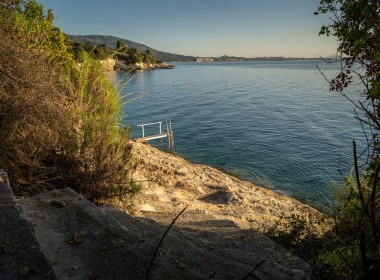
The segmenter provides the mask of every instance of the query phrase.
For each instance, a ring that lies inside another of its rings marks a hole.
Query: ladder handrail
[[[138,125],[136,126],[145,126],[157,124],[161,123],[162,125],[162,121],[160,122],[151,123]]]
[[[173,133],[172,128],[172,124],[170,118],[169,117],[169,123],[167,118],[166,120],[166,131],[162,131],[162,121],[152,123],[144,124],[137,125],[137,127],[141,127],[142,129],[142,138],[138,138],[135,140],[146,141],[166,137],[168,138],[168,142],[169,148],[173,148],[174,144]],[[145,132],[144,127],[147,126],[153,125],[157,125],[158,123],[159,127],[159,133],[160,134],[156,135],[145,136]]]
[[[145,138],[145,135],[144,126],[148,126],[152,125],[159,124],[159,133],[162,134],[162,121],[160,122],[151,123],[139,125],[136,126],[141,126],[142,130],[142,137]]]

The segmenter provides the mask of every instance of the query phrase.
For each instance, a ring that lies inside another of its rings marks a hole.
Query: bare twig
[[[373,181],[372,190],[371,195],[369,200],[370,204],[370,209],[371,209],[370,213],[371,215],[370,219],[373,233],[376,245],[379,247],[379,230],[376,223],[375,214],[375,206],[376,208],[375,200],[377,185],[379,181],[380,164],[378,164]]]
[[[370,141],[363,125],[363,122],[361,121],[360,122],[361,127],[366,139],[367,145],[366,149],[364,149],[362,153],[359,155],[359,159],[362,155],[368,151],[368,154],[366,162],[368,162],[370,156],[369,154],[369,150],[371,143],[372,145],[372,140]],[[361,120],[360,118],[357,111],[355,109],[354,111],[356,115],[358,120]]]
[[[147,270],[147,273],[145,279],[146,280],[149,278],[149,275],[151,271],[151,269],[157,254],[162,243],[169,231],[179,217],[187,208],[186,206],[173,220],[166,230],[159,242],[152,256],[152,257],[151,261]]]
[[[254,276],[254,272],[266,261],[265,259],[263,260],[254,267],[251,272],[250,272],[242,278],[240,279],[242,280],[249,279],[247,278],[251,276],[257,279],[261,279],[259,278],[255,275]]]
[[[7,73],[1,69],[0,68],[0,73],[1,73],[6,76],[10,79],[22,85],[27,86],[27,84],[17,79],[11,75]]]
[[[361,187],[359,170],[358,169],[357,155],[356,148],[356,143],[354,139],[353,142],[353,146],[354,160],[355,172],[356,176],[357,186],[359,193],[360,200],[364,210],[365,208],[367,214],[369,218],[370,216],[368,210],[366,206],[365,200],[363,194],[362,188]]]
[[[375,206],[376,190],[378,182],[379,182],[380,164],[378,164],[375,174],[375,177],[373,183],[372,190],[370,198],[365,205],[360,218],[358,222],[357,223],[357,228],[355,233],[355,237],[356,236],[361,226],[362,221],[365,213],[368,217],[371,222],[372,229],[375,241],[378,246],[379,242],[378,238],[379,234],[379,230],[377,227],[375,219]],[[371,213],[367,210],[371,202]]]

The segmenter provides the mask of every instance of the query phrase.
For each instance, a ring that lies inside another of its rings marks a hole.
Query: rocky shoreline
[[[172,69],[173,67],[172,65],[162,62],[161,63],[151,64],[140,62],[142,63],[125,64],[119,61],[117,61],[114,67],[115,72],[116,71],[121,70],[126,70],[130,71],[137,70],[144,70],[163,69]]]
[[[275,227],[287,232],[292,218],[307,224],[307,231],[314,235],[322,235],[331,228],[331,220],[316,210],[296,200],[236,178],[209,166],[191,163],[180,157],[159,150],[146,144],[131,141],[132,149],[132,160],[136,160],[135,180],[141,183],[142,190],[131,206],[120,200],[98,207],[70,188],[56,189],[33,197],[15,198],[6,175],[0,171],[0,225],[0,234],[3,238],[0,242],[0,274],[5,272],[5,279],[96,279],[218,279],[222,280],[255,278],[272,280],[289,279],[310,279],[312,270],[311,266],[262,234]],[[168,226],[178,214],[182,213],[168,233]],[[165,240],[161,239],[166,232]]]
[[[149,216],[151,212],[177,212],[186,206],[194,209],[201,210],[217,219],[230,220],[243,229],[254,229],[263,233],[275,227],[282,231],[288,231],[291,223],[295,220],[305,223],[310,231],[316,235],[321,235],[331,229],[332,222],[326,215],[311,207],[296,200],[260,186],[256,186],[249,182],[241,180],[209,166],[191,163],[178,156],[161,151],[149,145],[142,143],[133,142],[133,156],[137,163],[137,167],[134,178],[141,183],[142,191],[136,198],[134,209],[134,214],[141,217]]]
[[[127,71],[144,70],[163,69],[170,69],[174,68],[174,66],[163,62],[152,64],[142,62],[140,63],[126,64],[119,60],[111,58],[108,58],[110,59],[100,61],[103,66],[105,71],[107,72],[114,71],[126,70]]]
[[[256,279],[266,279],[271,280],[290,279],[299,280],[310,279],[312,267],[257,231],[250,229],[245,230],[240,228],[232,221],[225,219],[218,219],[210,212],[192,207],[188,207],[168,233],[168,225],[177,213],[148,211],[145,217],[137,217],[121,211],[108,203],[98,207],[70,188],[52,190],[33,197],[15,198],[6,175],[0,171],[0,219],[2,227],[0,227],[0,275],[0,279],[8,280],[37,279],[55,280],[78,279],[174,279],[216,279],[220,280],[245,279],[250,276]],[[165,242],[159,242],[165,232]]]

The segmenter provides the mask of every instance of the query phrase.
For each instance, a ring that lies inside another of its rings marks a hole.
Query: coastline
[[[138,164],[133,178],[141,184],[142,190],[135,199],[134,214],[141,217],[147,217],[153,212],[176,212],[185,207],[202,211],[218,219],[230,220],[243,229],[251,228],[263,233],[275,227],[282,231],[289,231],[292,219],[306,223],[313,234],[322,235],[332,228],[332,220],[316,209],[295,199],[240,179],[215,168],[205,165],[192,163],[176,155],[162,151],[147,144],[131,141],[133,158]]]
[[[129,71],[144,70],[165,69],[170,69],[174,68],[174,66],[164,62],[156,63],[155,64],[143,63],[144,62],[138,63],[126,64],[119,60],[113,58],[109,58],[105,60],[101,60],[100,62],[103,66],[105,72],[111,72],[124,70]]]

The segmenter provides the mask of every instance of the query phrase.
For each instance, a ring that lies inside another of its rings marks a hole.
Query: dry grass
[[[19,50],[12,39],[4,31],[0,30],[0,73],[0,140],[1,144],[0,161],[1,167],[10,171],[13,186],[17,192],[22,190],[29,193],[33,193],[37,187],[45,189],[48,185],[47,181],[51,179],[52,168],[44,164],[44,160],[54,153],[64,129],[62,125],[70,114],[72,103],[70,95],[65,89],[65,83],[60,72],[42,58],[41,54]]]
[[[88,65],[78,69],[72,63],[69,76],[67,70],[50,61],[40,52],[20,49],[10,34],[0,28],[0,100],[0,167],[8,171],[15,194],[28,195],[39,193],[53,188],[70,187],[81,193],[94,202],[101,202],[109,197],[132,195],[139,189],[131,178],[130,148],[128,142],[128,131],[119,126],[120,115],[119,100],[116,91],[105,77],[101,67],[92,61],[88,61]]]

